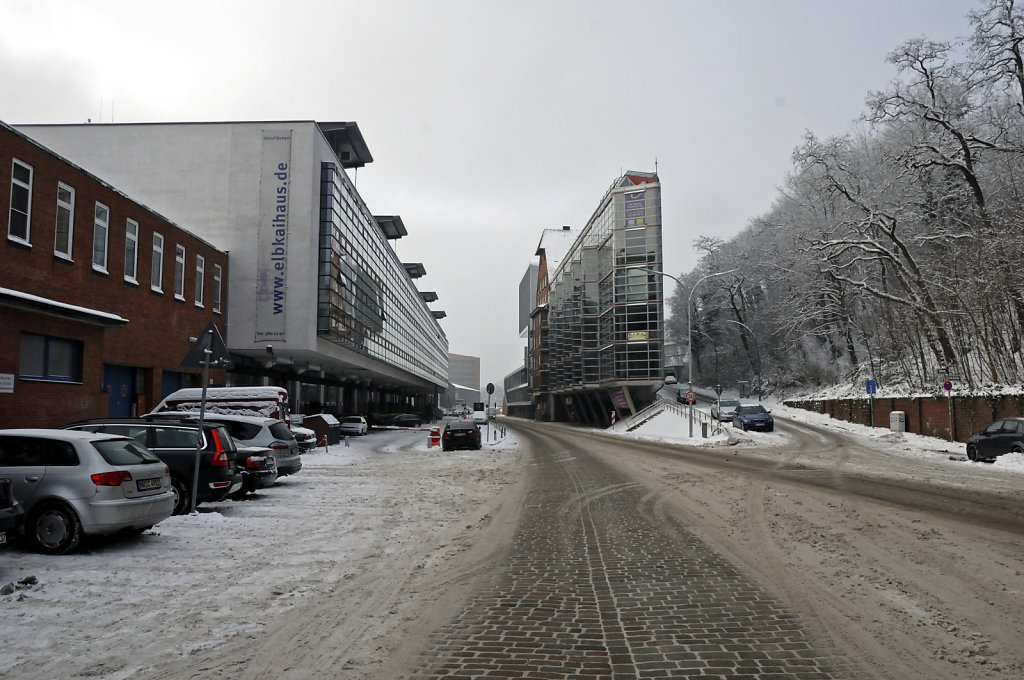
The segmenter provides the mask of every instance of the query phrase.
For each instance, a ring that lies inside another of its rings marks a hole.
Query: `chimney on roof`
[[[568,225],[563,225],[562,228],[563,231],[570,231],[571,229],[572,228]]]

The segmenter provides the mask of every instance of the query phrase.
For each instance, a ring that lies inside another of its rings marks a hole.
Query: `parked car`
[[[392,426],[402,427],[419,428],[422,424],[422,419],[420,416],[413,414],[401,414],[391,418],[388,424]]]
[[[736,409],[740,404],[739,400],[723,399],[719,399],[712,403],[710,411],[713,418],[719,421],[728,421],[733,419]]]
[[[473,412],[471,418],[474,423],[479,424],[486,424],[488,421],[488,419],[486,411],[478,410]]]
[[[13,543],[15,538],[21,535],[23,531],[25,510],[22,504],[18,502],[13,493],[13,482],[11,478],[5,477],[0,477],[0,547]]]
[[[733,426],[744,431],[751,430],[758,430],[768,432],[774,431],[774,422],[769,410],[766,410],[761,404],[741,405],[737,406],[733,418]]]
[[[354,416],[347,416],[342,419],[340,425],[340,431],[342,435],[354,435],[359,436],[367,434],[368,430],[368,424],[364,417],[356,415]]]
[[[212,422],[221,423],[238,443],[248,446],[264,447],[270,449],[275,459],[279,477],[295,474],[301,470],[302,464],[299,446],[288,425],[283,420],[258,416],[238,415],[231,415],[216,413],[210,413],[205,416]]]
[[[190,511],[192,504],[191,492],[194,481],[196,442],[200,439],[198,421],[190,418],[185,414],[176,413],[138,418],[112,418],[87,420],[66,425],[65,429],[80,430],[132,437],[142,444],[170,468],[172,490],[175,495],[174,514],[179,515]],[[196,506],[206,502],[215,502],[223,500],[242,487],[244,462],[230,434],[223,426],[207,421],[203,427]]]
[[[980,432],[968,438],[966,445],[966,452],[969,459],[973,461],[991,461],[1001,455],[1012,452],[1024,452],[1024,418],[1013,417],[996,420]]]
[[[239,467],[242,473],[242,487],[230,494],[231,499],[239,499],[254,491],[272,486],[276,481],[279,475],[274,455],[269,448],[263,447],[238,446],[240,457]]]
[[[317,440],[315,431],[306,427],[290,424],[289,427],[300,449],[300,453],[304,453],[313,449],[317,446]]]
[[[479,450],[482,446],[480,429],[474,421],[466,420],[458,420],[447,423],[443,430],[441,441],[443,451],[451,451],[457,449],[466,449]]]
[[[145,531],[171,515],[175,504],[169,467],[133,438],[99,433],[43,429],[0,429],[0,473],[12,480],[14,494],[25,507],[25,534],[35,548],[45,553],[62,554],[74,550],[84,535]]]

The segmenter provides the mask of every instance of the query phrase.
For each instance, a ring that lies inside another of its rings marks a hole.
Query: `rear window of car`
[[[361,424],[362,420],[361,416],[352,416],[344,418],[343,422],[357,424]]]
[[[159,463],[160,459],[150,452],[135,439],[117,439],[92,442],[93,447],[97,450],[106,462],[114,466],[127,465],[136,465],[154,463]]]
[[[449,423],[446,427],[446,429],[453,430],[477,430],[479,429],[475,423],[471,421],[460,421],[458,422]]]
[[[283,422],[279,421],[270,425],[269,429],[272,435],[277,439],[286,440],[284,441],[295,438],[288,426]]]
[[[155,426],[153,432],[153,446],[156,448],[190,448],[194,449],[197,445],[198,437],[198,428],[190,428],[167,426]]]
[[[261,426],[241,421],[223,421],[221,425],[236,439],[244,441],[249,441],[255,439],[260,434]]]

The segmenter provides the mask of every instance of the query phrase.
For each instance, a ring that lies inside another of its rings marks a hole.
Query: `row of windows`
[[[660,377],[662,365],[662,282],[659,275],[651,272],[661,260],[660,188],[651,187],[641,191],[611,193],[552,276],[548,296],[547,324],[540,320],[542,339],[540,352],[548,357],[547,366],[537,376],[537,386],[544,390],[623,379],[650,379]]]
[[[29,164],[14,158],[12,170],[8,239],[31,247],[31,212],[34,170]],[[58,182],[56,196],[56,219],[54,235],[54,256],[68,260],[72,259],[75,205],[75,188],[63,182]],[[98,200],[93,207],[92,269],[104,274],[109,274],[110,209]],[[129,218],[125,221],[124,281],[138,285],[139,223]],[[152,238],[152,263],[150,281],[151,291],[163,294],[165,238],[155,231]],[[185,301],[186,249],[184,245],[176,244],[173,277],[173,292],[176,299]],[[205,288],[206,266],[205,257],[197,254],[195,261],[195,305],[202,308],[205,303]],[[223,275],[221,264],[213,264],[212,306],[214,312],[220,313]]]

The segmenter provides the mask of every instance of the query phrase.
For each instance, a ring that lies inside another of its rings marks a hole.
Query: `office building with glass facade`
[[[226,342],[236,365],[228,374],[229,385],[273,384],[288,387],[295,412],[324,411],[338,415],[401,412],[432,412],[448,383],[447,338],[439,323],[445,312],[427,308],[437,295],[418,291],[413,281],[426,272],[422,263],[401,263],[390,242],[408,233],[399,215],[374,216],[359,194],[350,175],[373,160],[357,125],[351,122],[277,121],[267,122],[68,125],[25,125],[19,129],[113,181],[126,192],[172,218],[194,226],[194,232],[230,253]]]
[[[663,380],[664,336],[663,276],[652,272],[662,268],[661,186],[656,173],[627,172],[610,186],[585,227],[579,233],[566,255],[552,272],[540,271],[547,278],[539,286],[538,317],[545,317],[546,334],[538,341],[546,359],[545,374],[536,383],[535,400],[546,402],[537,409],[546,418],[605,426],[610,424],[613,410],[622,419],[652,402]]]

